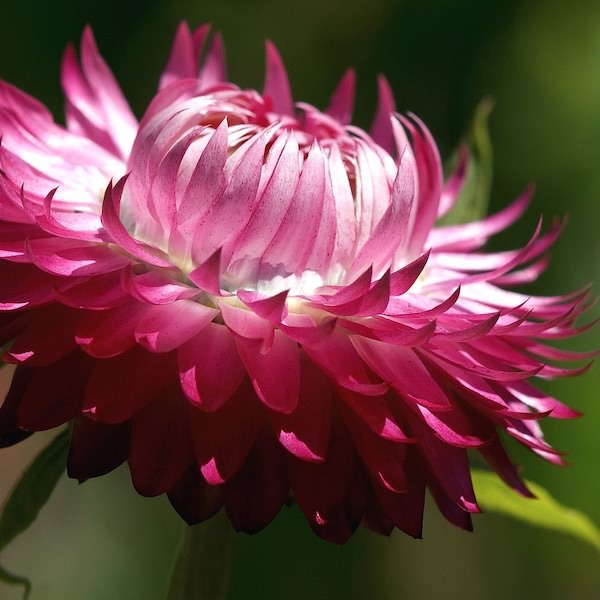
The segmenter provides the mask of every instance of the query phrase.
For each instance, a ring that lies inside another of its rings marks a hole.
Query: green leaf
[[[474,469],[471,474],[478,502],[484,512],[495,513],[515,518],[535,526],[553,530],[570,535],[590,544],[600,552],[600,531],[588,517],[579,511],[566,507],[555,500],[545,488],[526,480],[527,486],[536,497],[532,499],[521,496],[503,483],[495,473]]]
[[[58,435],[34,460],[17,483],[5,504],[0,519],[0,551],[6,547],[11,541],[30,526],[35,520],[41,508],[46,504],[65,469],[69,443],[69,434],[66,429]],[[0,566],[0,580],[12,585],[23,585],[25,589],[24,598],[28,598],[31,588],[31,583],[25,578],[12,574]]]
[[[485,98],[480,102],[475,111],[472,122],[461,143],[461,148],[465,148],[468,154],[467,170],[464,184],[456,203],[452,210],[439,221],[438,225],[448,225],[469,222],[483,218],[487,213],[490,199],[493,171],[493,153],[488,128],[488,119],[493,107],[493,101],[489,98]],[[445,170],[447,175],[455,169],[460,159],[460,150],[456,150],[451,157]]]

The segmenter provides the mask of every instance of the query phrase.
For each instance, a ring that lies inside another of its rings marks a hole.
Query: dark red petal
[[[415,450],[408,447],[405,467],[407,478],[407,488],[405,492],[398,494],[391,491],[379,482],[373,481],[375,496],[369,504],[365,517],[367,526],[375,531],[379,531],[385,534],[389,534],[388,526],[380,511],[386,516],[393,525],[414,538],[422,538],[425,489],[425,480],[419,464],[415,457]],[[377,527],[385,529],[380,531]]]
[[[328,446],[331,414],[332,384],[328,378],[302,352],[300,366],[301,370],[299,402],[295,409],[289,414],[273,411],[271,415],[271,420],[278,435],[279,442],[292,454],[303,460],[318,462],[324,462]]]
[[[116,356],[132,348],[135,344],[135,328],[138,322],[150,306],[136,301],[132,301],[110,310],[89,312],[82,318],[77,330],[75,339],[78,345],[90,355],[100,358],[106,358]]]
[[[180,516],[191,526],[207,520],[218,512],[223,504],[221,486],[207,484],[194,464],[186,472],[183,476],[168,492],[169,501]]]
[[[104,475],[121,465],[127,459],[130,443],[130,422],[114,425],[108,425],[91,420],[81,415],[73,421],[69,454],[67,462],[67,472],[70,477],[81,481],[93,477]]]
[[[126,421],[136,414],[145,406],[164,388],[177,377],[174,355],[159,355],[148,352],[139,347],[136,347],[126,353],[116,357],[97,361],[88,382],[82,409],[93,419],[106,423],[118,423]]]
[[[259,433],[255,443],[242,468],[228,481],[223,486],[223,494],[227,514],[236,530],[248,533],[256,533],[268,525],[275,517],[289,497],[289,486],[284,457],[284,451],[277,443],[273,433],[264,426]]]
[[[187,402],[182,396],[179,386],[175,383],[156,396],[154,400],[131,420],[131,444],[129,463],[134,487],[141,495],[148,496],[160,495],[173,487],[182,477],[193,461],[192,445],[187,412]]]
[[[349,510],[352,506],[348,503],[357,476],[357,472],[362,471],[362,467],[356,456],[351,439],[340,417],[336,416],[333,421],[326,461],[321,464],[307,462],[290,455],[288,459],[288,470],[293,496],[312,529],[322,538],[337,543],[342,543],[350,537],[360,522],[359,510]]]
[[[80,412],[84,386],[91,367],[90,360],[79,352],[75,351],[52,365],[33,369],[31,380],[19,404],[17,419],[20,428],[33,431],[48,430],[68,422]]]
[[[212,485],[218,485],[228,480],[240,469],[252,447],[264,416],[261,404],[254,391],[250,382],[246,379],[225,405],[215,412],[207,413],[190,405],[189,412],[194,450],[198,466],[206,481]]]
[[[82,315],[81,312],[58,304],[54,304],[47,307],[43,307],[29,317],[26,328],[17,337],[11,347],[8,356],[17,361],[37,366],[44,366],[55,362],[69,353],[75,346],[75,333]]]
[[[34,370],[28,367],[22,365],[18,365],[13,375],[9,390],[0,408],[0,448],[11,446],[28,437],[31,433],[19,429],[17,425],[17,416],[20,402],[30,383]]]

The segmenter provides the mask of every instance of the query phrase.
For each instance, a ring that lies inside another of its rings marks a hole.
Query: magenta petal
[[[379,504],[384,513],[393,525],[414,538],[421,538],[423,530],[423,519],[425,495],[425,482],[421,467],[413,457],[410,448],[408,448],[408,456],[405,466],[407,477],[407,489],[401,495],[390,490],[378,481],[374,481],[373,487]],[[365,515],[366,526],[379,532],[378,523],[382,518],[376,514],[372,502]],[[386,533],[385,529],[382,533]]]
[[[135,338],[138,343],[152,352],[169,352],[174,350],[197,334],[209,324],[217,315],[220,311],[189,300],[182,299],[169,304],[157,305],[147,310],[138,322],[135,328]]]
[[[292,412],[288,413],[273,411],[271,415],[271,420],[275,429],[278,433],[279,442],[292,454],[302,460],[307,460],[313,462],[323,462],[326,456],[329,440],[331,405],[333,391],[331,382],[327,378],[305,355],[301,355],[301,364],[300,390],[298,404]]]
[[[288,338],[283,332],[276,330],[274,336],[273,343],[268,351],[264,354],[258,351],[259,347],[255,342],[239,337],[236,341],[243,362],[258,396],[268,407],[278,412],[287,413],[292,412],[298,403],[300,383],[299,353],[297,344]]]
[[[189,279],[201,290],[217,295],[221,295],[221,273],[222,259],[221,261],[222,252],[221,248],[217,248],[217,250],[202,263],[189,273]]]
[[[219,409],[232,395],[242,381],[246,373],[232,335],[225,326],[214,323],[209,323],[200,334],[181,345],[178,349],[178,356],[180,379],[182,389],[189,401],[207,411],[212,412]],[[223,378],[222,373],[227,373],[227,377]]]
[[[134,331],[138,321],[150,307],[137,302],[133,301],[106,311],[96,311],[88,313],[82,318],[75,335],[75,341],[87,353],[96,357],[103,358],[115,356],[124,352],[135,344]]]
[[[32,433],[20,429],[17,424],[17,417],[21,400],[24,394],[25,394],[33,376],[33,369],[23,365],[18,365],[15,370],[7,393],[0,407],[0,448],[10,447],[27,438]]]
[[[63,276],[77,276],[98,275],[121,269],[131,263],[127,258],[114,252],[106,246],[59,238],[32,239],[26,242],[27,254],[35,265],[48,273]]]
[[[193,171],[177,208],[176,221],[176,229],[182,236],[190,238],[195,234],[196,226],[210,208],[221,196],[227,186],[227,182],[224,171],[227,158],[227,144],[228,126],[227,119],[223,119],[212,134]]]
[[[409,155],[405,154],[401,160],[393,188],[389,207],[357,255],[352,266],[354,273],[360,272],[369,265],[373,265],[374,272],[378,273],[390,260],[399,249],[403,249],[407,242],[412,228],[413,220],[416,181],[412,161]],[[402,238],[397,235],[398,230],[403,232]]]
[[[388,386],[380,381],[370,371],[356,351],[347,335],[336,330],[317,344],[303,347],[310,359],[315,363],[337,383],[344,387],[366,395],[382,395],[387,392]]]
[[[287,274],[302,272],[306,267],[313,248],[317,242],[323,210],[323,206],[326,188],[325,173],[325,155],[323,150],[317,143],[313,143],[309,151],[293,197],[280,227],[263,255],[262,261],[268,265],[282,264]],[[298,227],[298,223],[303,223],[302,229]]]
[[[221,301],[219,304],[224,322],[231,331],[243,338],[250,340],[261,341],[262,345],[261,352],[265,351],[272,345],[274,334],[274,325],[267,320],[246,309],[233,306],[227,301]]]
[[[334,318],[326,318],[317,325],[309,315],[296,315],[288,315],[285,323],[280,323],[279,328],[291,339],[304,346],[314,346],[331,334],[334,330],[338,320]]]
[[[425,425],[421,424],[418,420],[407,413],[411,425],[416,435],[420,436],[420,442],[418,446],[430,472],[428,483],[435,495],[437,487],[458,506],[463,510],[470,512],[479,512],[475,498],[471,480],[467,454],[465,449],[452,447],[440,441],[425,429]]]
[[[360,521],[361,511],[355,514],[346,503],[354,482],[362,473],[362,467],[358,460],[349,434],[339,418],[332,419],[332,424],[326,461],[320,464],[309,462],[291,456],[288,462],[288,470],[293,497],[304,514],[309,524],[317,534],[325,539],[342,544],[353,532]]]
[[[56,282],[54,296],[61,304],[75,308],[98,310],[103,310],[117,307],[127,301],[129,297],[120,285],[122,272],[117,271],[93,277],[75,278],[63,278]]]
[[[415,122],[416,126],[406,119],[403,119],[403,123],[410,131],[413,141],[413,146],[418,174],[419,183],[414,224],[408,249],[411,254],[421,253],[426,244],[429,233],[433,227],[437,216],[443,179],[441,161],[437,147],[429,131],[419,118],[411,114],[411,119]]]
[[[336,315],[357,317],[364,316],[372,316],[384,313],[390,298],[390,274],[388,270],[379,280],[375,282],[367,292],[360,296],[344,304],[340,304],[333,306],[328,306],[328,310]]]
[[[169,304],[181,299],[191,299],[198,295],[198,290],[190,286],[184,284],[156,271],[151,271],[137,275],[133,270],[122,272],[121,283],[124,289],[135,298],[141,302],[160,305],[163,304]]]
[[[534,496],[520,476],[517,469],[511,462],[498,437],[493,442],[479,449],[479,451],[492,468],[499,474],[506,484],[525,497],[533,498]]]
[[[391,491],[401,493],[407,489],[407,482],[404,464],[406,449],[404,444],[380,439],[366,424],[348,409],[344,409],[342,412],[359,454],[369,473],[381,484]]]
[[[427,251],[416,259],[395,272],[391,273],[390,282],[390,296],[399,296],[408,292],[421,274],[426,265],[430,255],[430,251]]]
[[[249,292],[245,290],[238,290],[237,294],[240,299],[245,305],[262,318],[278,323],[285,319],[287,313],[286,308],[286,300],[289,292],[286,290],[274,296],[265,298],[253,292]]]
[[[118,244],[125,250],[137,258],[151,265],[159,267],[170,267],[172,266],[163,252],[158,249],[146,245],[136,240],[131,236],[122,223],[119,216],[121,196],[126,179],[121,179],[113,189],[112,182],[106,189],[102,206],[102,222],[106,230],[116,243]]]
[[[395,442],[413,442],[416,440],[408,436],[404,433],[388,405],[386,396],[372,397],[367,397],[361,396],[349,390],[340,389],[339,394],[360,420],[370,428],[372,432],[384,439]]]
[[[435,410],[450,410],[452,406],[448,397],[436,380],[427,370],[420,358],[410,348],[404,348],[387,343],[358,337],[353,337],[352,341],[359,354],[365,361],[380,377],[394,388],[396,392],[409,401],[418,403]]]

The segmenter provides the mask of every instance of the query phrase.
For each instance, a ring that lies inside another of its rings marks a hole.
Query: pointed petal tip
[[[287,115],[293,115],[293,101],[287,72],[280,54],[275,45],[270,39],[265,40],[266,56],[266,69],[264,89],[264,95],[270,97],[273,103],[273,109],[277,112]]]

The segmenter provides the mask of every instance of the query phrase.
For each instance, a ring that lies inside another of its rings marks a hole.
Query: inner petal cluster
[[[310,294],[323,285],[343,285],[358,252],[364,248],[392,203],[394,182],[400,170],[396,160],[365,133],[345,127],[327,115],[305,104],[295,115],[283,115],[273,112],[270,100],[255,92],[222,85],[212,91],[200,93],[196,82],[184,82],[161,93],[151,105],[143,121],[128,164],[131,173],[124,187],[120,215],[133,237],[160,248],[181,271],[188,275],[218,256],[219,286],[226,291],[245,289],[274,293],[287,289],[294,293]],[[410,151],[401,156],[403,177],[416,178],[414,161]],[[380,269],[388,268],[396,257],[392,251],[380,264]],[[402,240],[402,231],[395,238]]]

